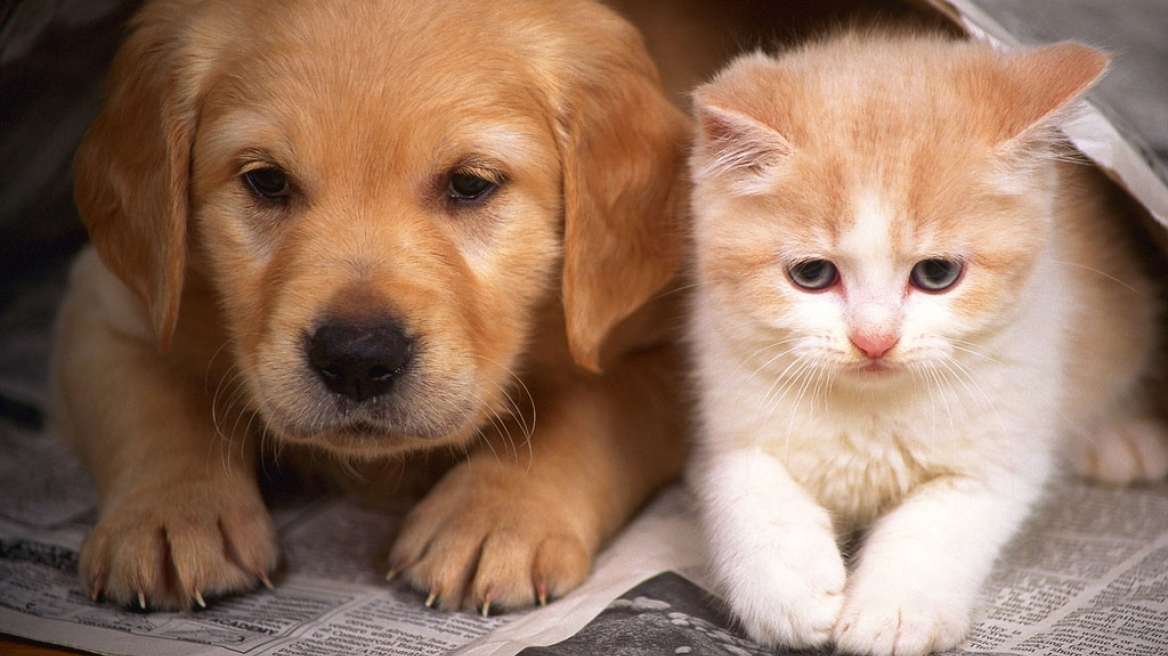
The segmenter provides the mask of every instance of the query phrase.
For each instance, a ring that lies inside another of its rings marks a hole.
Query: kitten
[[[1084,473],[1116,481],[1163,476],[1168,468],[1168,442],[1144,382],[1158,339],[1156,293],[1126,237],[1130,221],[1114,213],[1108,185],[1089,167],[1063,161],[1056,125],[1107,67],[1106,55],[1072,43],[1007,54],[979,44],[929,36],[853,32],[775,58],[745,55],[694,94],[699,137],[692,157],[696,288],[690,328],[699,397],[700,446],[691,472],[714,574],[734,613],[754,640],[798,648],[834,644],[846,653],[917,654],[954,647],[967,632],[978,590],[998,552],[1024,518],[1062,454],[1073,452],[1060,438],[1081,437],[1077,460]],[[858,550],[850,560],[840,547],[859,534]]]

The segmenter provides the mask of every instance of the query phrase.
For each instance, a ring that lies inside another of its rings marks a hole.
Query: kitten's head
[[[1108,57],[1085,46],[1066,44],[1004,54],[985,45],[926,37],[852,34],[808,46],[776,59],[759,54],[744,56],[694,94],[699,135],[693,159],[695,230],[700,298],[719,319],[719,329],[756,356],[791,371],[810,366],[853,373],[860,380],[887,379],[898,370],[935,366],[981,344],[1011,319],[1034,274],[1050,233],[1056,181],[1053,148],[1059,116],[1103,73]]]

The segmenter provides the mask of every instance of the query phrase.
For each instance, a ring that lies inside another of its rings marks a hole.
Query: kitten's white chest
[[[867,415],[807,417],[797,435],[778,436],[766,450],[786,466],[794,479],[821,505],[830,511],[842,529],[867,523],[907,494],[913,487],[943,472],[945,460],[955,456],[956,443],[941,444],[916,421],[901,414],[875,412]]]

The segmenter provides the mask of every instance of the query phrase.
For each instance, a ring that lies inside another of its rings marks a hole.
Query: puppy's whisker
[[[534,398],[522,377],[516,371],[495,360],[479,356],[481,360],[493,366],[502,374],[502,379],[513,384],[513,387],[503,383],[492,383],[499,397],[507,400],[505,406],[510,408],[519,420],[524,433],[530,435],[534,429],[535,407]],[[526,405],[530,410],[530,414],[532,418],[532,424],[528,426],[526,416],[518,401],[511,392],[512,389],[521,393],[522,397],[526,399]],[[489,380],[494,381],[495,377],[490,375]]]
[[[533,396],[521,377],[512,369],[495,360],[487,358],[479,358],[483,361],[493,366],[503,375],[499,377],[505,383],[493,383],[494,391],[493,402],[487,404],[488,409],[488,419],[494,432],[510,447],[510,451],[518,462],[519,456],[519,444],[514,438],[511,428],[516,425],[523,436],[522,443],[527,451],[527,464],[529,468],[534,457],[531,444],[531,438],[534,432],[536,415],[536,409]],[[487,380],[494,381],[496,376],[488,376]],[[493,440],[487,439],[486,441],[489,446]],[[494,453],[497,460],[500,454]],[[520,400],[525,400],[522,406]],[[506,409],[506,414],[500,411]]]
[[[335,463],[346,476],[357,483],[364,484],[370,484],[370,479],[361,471],[356,469],[354,461],[348,458],[336,454],[332,454],[332,458]]]
[[[496,462],[503,462],[499,454],[496,450],[494,445],[494,441],[490,439],[483,439],[481,440],[491,452],[493,457]],[[494,425],[494,419],[488,418],[489,421]]]

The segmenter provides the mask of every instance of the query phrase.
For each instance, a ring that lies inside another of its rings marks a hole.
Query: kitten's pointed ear
[[[726,178],[745,194],[758,189],[767,182],[771,175],[794,151],[788,140],[775,128],[755,118],[751,114],[774,115],[774,111],[765,107],[755,107],[748,102],[750,94],[744,91],[753,85],[750,78],[760,74],[770,76],[777,75],[772,61],[761,54],[742,58],[725,71],[714,84],[699,88],[693,95],[693,106],[697,129],[694,153],[691,161],[694,179]]]
[[[774,129],[741,113],[712,105],[696,103],[695,110],[699,134],[697,144],[697,151],[701,159],[701,166],[694,174],[700,177],[709,176],[733,176],[743,178],[762,179],[793,152],[789,143]]]
[[[1048,131],[1057,124],[1069,107],[1086,92],[1105,72],[1110,59],[1108,54],[1087,46],[1067,42],[1009,55],[1008,74],[1011,78],[1011,88],[1019,89],[1019,97],[1011,99],[1009,116],[1003,126],[1006,133],[1001,136],[1008,147],[1043,138]]]

